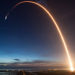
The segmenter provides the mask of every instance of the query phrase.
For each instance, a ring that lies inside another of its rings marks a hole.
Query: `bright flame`
[[[12,8],[11,12],[16,6],[17,6],[24,3],[31,3],[36,5],[43,9],[48,15],[51,20],[52,20],[58,32],[62,42],[66,52],[69,63],[70,69],[72,71],[74,71],[73,63],[72,62],[69,52],[68,48],[63,35],[59,27],[59,26],[54,18],[48,10],[49,9],[47,9],[42,5],[39,3],[32,1],[22,1],[18,3]],[[7,19],[7,16],[9,15],[6,15],[5,19]],[[8,12],[8,14],[9,14],[9,13]]]
[[[73,73],[74,69],[72,66],[70,69]]]

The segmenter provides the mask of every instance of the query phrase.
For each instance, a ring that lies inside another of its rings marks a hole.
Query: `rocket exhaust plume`
[[[71,57],[69,53],[69,50],[66,43],[63,35],[59,26],[56,21],[52,15],[48,10],[47,8],[46,8],[42,5],[41,4],[34,1],[22,1],[20,2],[13,6],[13,7],[10,11],[11,11],[15,8],[17,7],[15,6],[19,6],[21,4],[27,3],[31,3],[36,5],[41,8],[45,13],[46,11],[46,13],[52,21],[54,24],[55,28],[56,28],[61,40],[63,45],[68,59],[69,65],[71,71],[74,71],[74,69]],[[5,21],[7,19],[10,13],[9,11],[6,16],[5,17]]]

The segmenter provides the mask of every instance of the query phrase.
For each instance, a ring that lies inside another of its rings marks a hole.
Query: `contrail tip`
[[[7,16],[5,16],[5,20],[7,20]]]

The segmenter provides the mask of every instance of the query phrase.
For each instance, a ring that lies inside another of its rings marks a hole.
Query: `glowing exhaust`
[[[54,25],[56,28],[58,32],[63,45],[66,53],[67,55],[68,60],[71,72],[72,71],[74,71],[73,62],[72,64],[71,56],[70,56],[68,48],[63,35],[59,27],[59,26],[54,18],[48,10],[49,9],[47,9],[42,5],[39,3],[32,1],[22,1],[13,6],[13,9],[12,7],[11,11],[15,8],[17,8],[15,7],[21,4],[27,3],[31,3],[37,5],[38,6],[42,9],[47,13],[49,17],[52,21],[54,24]],[[5,17],[5,21],[6,20],[10,13],[9,11]]]

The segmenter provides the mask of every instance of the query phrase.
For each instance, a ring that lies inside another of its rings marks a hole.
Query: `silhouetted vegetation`
[[[15,70],[14,71],[10,70],[1,70],[0,73],[0,75],[8,75],[6,74],[11,75],[75,75],[75,72],[65,71],[52,71],[54,70],[50,71],[45,71],[33,72],[29,72],[22,70],[19,71]],[[2,74],[3,73],[5,74]]]

